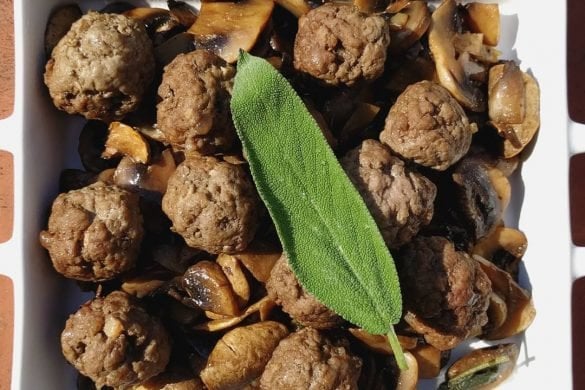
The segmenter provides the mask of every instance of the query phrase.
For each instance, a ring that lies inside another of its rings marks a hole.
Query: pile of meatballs
[[[221,52],[194,43],[164,64],[156,55],[160,37],[144,20],[112,8],[100,12],[88,11],[71,24],[50,53],[43,79],[56,109],[87,118],[80,140],[80,157],[85,169],[66,169],[61,176],[61,191],[52,204],[47,224],[39,238],[57,272],[96,294],[67,319],[60,339],[63,356],[80,374],[80,389],[393,389],[400,375],[389,352],[374,348],[349,330],[355,328],[308,293],[295,277],[251,177],[232,122],[229,102],[237,67],[221,58]],[[506,200],[493,181],[494,170],[503,181],[517,168],[519,159],[504,159],[499,152],[503,140],[491,126],[486,113],[467,109],[436,77],[426,32],[405,48],[391,49],[396,29],[389,14],[363,11],[350,3],[316,2],[299,19],[277,3],[251,52],[269,59],[290,81],[317,120],[346,173],[361,194],[397,264],[404,304],[403,320],[396,327],[401,339],[438,352],[443,367],[451,349],[495,326],[489,315],[494,283],[474,256],[476,246],[502,226]],[[124,123],[149,150],[148,161],[138,161],[124,148],[103,155],[114,123]],[[500,250],[497,266],[516,280],[518,261]],[[397,75],[410,67],[412,72],[396,83]],[[156,186],[145,185],[162,170]],[[477,81],[478,89],[488,86]]]

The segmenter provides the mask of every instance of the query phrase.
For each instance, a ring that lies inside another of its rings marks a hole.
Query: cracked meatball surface
[[[196,50],[190,53],[178,55],[170,64],[165,67],[162,82],[158,89],[160,101],[157,106],[157,125],[164,134],[168,142],[177,150],[194,151],[203,154],[212,154],[219,151],[225,151],[231,146],[235,138],[235,130],[232,123],[229,105],[235,72],[235,68],[214,54],[204,50]]]
[[[349,177],[360,193],[372,214],[382,234],[387,245],[392,249],[398,248],[412,239],[418,232],[421,226],[427,225],[432,219],[434,208],[434,201],[437,191],[436,186],[424,176],[407,168],[401,159],[391,154],[383,144],[374,140],[365,140],[361,145],[347,153],[341,160],[342,165]]]
[[[391,148],[393,152],[405,159],[410,160],[420,165],[442,171],[451,166],[466,154],[470,146],[474,130],[462,108],[446,89],[435,83],[428,81],[422,81],[411,85],[400,95],[387,116],[384,129],[380,135],[380,140]]]
[[[47,229],[40,233],[40,244],[47,249],[55,269],[66,277],[84,281],[99,281],[111,279],[134,267],[138,254],[143,235],[143,219],[140,212],[138,196],[119,187],[99,182],[83,188],[60,194],[53,203]]]
[[[294,45],[294,67],[298,70],[314,77],[327,84],[334,86],[343,85],[350,86],[363,81],[371,81],[377,79],[383,73],[390,36],[388,26],[382,16],[362,14],[358,9],[350,5],[327,3],[310,11],[299,19],[299,25]]]
[[[179,165],[169,180],[167,189],[162,201],[162,209],[172,222],[172,229],[183,237],[189,246],[212,253],[232,253],[244,250],[253,238],[257,227],[260,202],[251,178],[241,165],[234,165],[212,157],[192,156]]]
[[[46,65],[44,79],[56,107],[71,114],[80,114],[89,119],[97,119],[108,121],[119,119],[137,108],[146,90],[153,80],[155,65],[152,43],[142,23],[119,14],[89,12],[73,24],[70,29],[53,50],[50,58]]]
[[[104,298],[98,297],[86,303],[75,313],[70,316],[61,335],[61,344],[64,357],[80,372],[94,381],[97,388],[108,386],[116,388],[124,388],[144,381],[164,370],[170,358],[170,344],[168,335],[158,319],[150,316],[133,297],[121,291],[115,291]]]
[[[346,340],[331,341],[314,328],[303,328],[282,340],[274,351],[260,379],[260,388],[264,390],[296,390],[300,389],[317,390],[358,390],[357,383],[361,372],[362,362],[360,358],[351,354]]]
[[[341,324],[344,320],[320,302],[303,288],[294,274],[288,263],[287,257],[283,254],[277,261],[272,269],[269,280],[266,285],[267,291],[270,297],[288,314],[296,321],[302,325],[320,329],[332,328]]]
[[[487,311],[491,289],[491,282],[475,260],[466,253],[456,250],[452,242],[442,237],[418,237],[402,248],[399,255],[398,270],[405,306],[405,320],[414,330],[423,335],[426,341],[440,350],[450,349],[466,339],[479,335],[483,326],[488,322]]]

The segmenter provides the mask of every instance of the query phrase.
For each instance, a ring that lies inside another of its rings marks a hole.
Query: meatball
[[[418,237],[403,247],[399,254],[398,271],[406,309],[405,320],[416,331],[424,335],[425,341],[441,350],[451,349],[463,340],[478,335],[488,319],[487,312],[491,290],[491,282],[475,260],[466,253],[457,251],[450,241],[442,237]]]
[[[296,321],[303,326],[310,326],[314,328],[321,329],[331,328],[341,324],[343,322],[342,318],[321,303],[301,286],[298,280],[289,266],[287,258],[284,253],[277,261],[272,269],[269,280],[267,281],[266,288],[269,295],[278,305]]]
[[[351,354],[346,340],[334,342],[329,340],[316,330],[312,328],[303,328],[281,341],[274,351],[260,379],[260,388],[264,390],[271,390],[275,389],[284,390],[310,389],[329,390],[344,390],[357,389],[357,383],[361,372],[362,362],[360,358]]]
[[[436,186],[424,176],[407,168],[401,159],[392,155],[384,145],[374,140],[365,140],[361,145],[347,153],[342,159],[341,163],[349,177],[360,193],[372,214],[389,248],[396,249],[411,240],[418,232],[421,226],[427,225],[432,219],[434,208],[434,201],[437,191]]]
[[[196,50],[190,53],[178,55],[170,64],[165,67],[162,82],[158,89],[160,101],[157,106],[157,124],[168,142],[177,150],[194,151],[203,154],[212,154],[216,152],[227,150],[232,144],[235,137],[235,130],[231,118],[229,105],[235,72],[235,68],[214,54],[204,50]]]
[[[189,246],[212,253],[232,253],[244,250],[254,236],[257,226],[260,203],[251,178],[242,166],[221,161],[213,157],[191,156],[179,165],[169,180],[167,190],[162,200],[162,209],[172,222],[172,229],[183,237]]]
[[[99,281],[111,279],[135,266],[143,235],[142,216],[140,212],[138,196],[118,187],[99,182],[83,188],[60,194],[53,203],[47,229],[40,233],[40,244],[47,249],[55,269],[66,277],[84,281]]]
[[[298,70],[306,73],[329,85],[335,86],[342,85],[351,86],[360,82],[376,80],[383,73],[387,50],[390,41],[389,28],[383,17],[376,15],[369,15],[362,13],[355,7],[341,4],[327,3],[303,15],[299,20],[297,33],[294,45],[294,67]]]
[[[63,353],[68,362],[84,375],[92,379],[98,388],[105,386],[124,388],[144,381],[160,373],[165,369],[170,357],[170,344],[168,335],[158,319],[150,316],[133,297],[121,291],[115,291],[104,298],[98,297],[84,304],[77,312],[70,316],[61,335],[61,344]]]
[[[56,107],[71,114],[80,114],[89,119],[97,119],[109,121],[121,118],[138,107],[146,90],[152,82],[154,75],[155,63],[152,44],[142,23],[122,15],[90,12],[73,24],[71,28],[54,49],[46,66],[44,78],[50,94]]]
[[[427,81],[422,81],[411,85],[400,95],[387,116],[384,129],[380,135],[380,140],[387,145],[397,154],[407,160],[411,160],[420,165],[442,171],[446,169],[459,160],[469,150],[475,126],[470,124],[468,118],[459,104],[446,89],[435,83]]]

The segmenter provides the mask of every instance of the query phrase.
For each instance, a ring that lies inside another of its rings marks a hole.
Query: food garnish
[[[400,369],[407,367],[393,327],[400,319],[402,312],[402,300],[395,265],[380,232],[361,197],[342,169],[314,119],[286,79],[266,61],[241,51],[231,101],[232,117],[259,193],[268,209],[292,268],[304,287],[326,305],[347,320],[374,334],[387,334]]]

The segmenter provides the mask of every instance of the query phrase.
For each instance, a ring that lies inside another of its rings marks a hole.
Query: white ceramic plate
[[[529,243],[522,283],[532,290],[537,312],[535,322],[520,339],[522,345],[516,373],[501,387],[512,389],[568,389],[572,387],[570,310],[571,284],[575,278],[585,274],[584,260],[577,263],[576,258],[585,256],[583,250],[572,247],[569,228],[568,185],[568,160],[573,153],[585,151],[585,127],[569,122],[567,111],[565,51],[565,1],[549,2],[545,5],[523,0],[501,0],[500,4],[503,17],[501,48],[505,58],[520,59],[521,69],[530,71],[537,79],[541,89],[541,127],[536,145],[531,156],[524,164],[520,175],[515,176],[511,211],[507,217],[508,225],[518,227],[526,233]],[[15,321],[12,389],[75,389],[75,374],[60,355],[59,336],[66,318],[84,298],[74,284],[56,276],[44,251],[38,244],[38,233],[45,225],[49,206],[56,195],[59,173],[63,168],[77,166],[77,157],[63,152],[75,149],[81,121],[67,116],[54,109],[42,82],[44,64],[43,35],[48,15],[55,6],[70,0],[19,0],[15,2],[16,90],[14,115],[0,122],[0,148],[14,153],[15,175],[15,228],[12,240],[0,246],[0,273],[11,277],[15,286]],[[84,7],[102,8],[107,1],[83,1]],[[433,383],[426,383],[423,387],[434,387]]]

